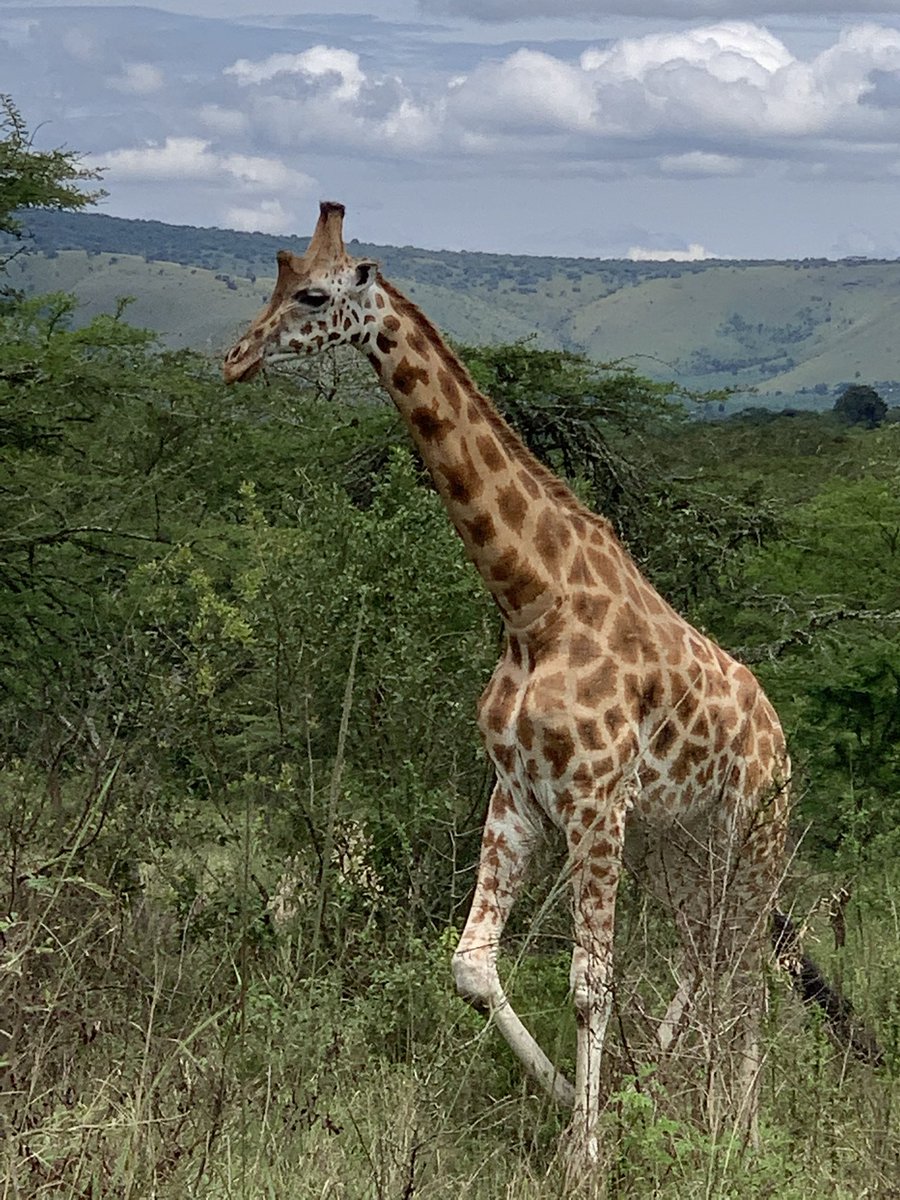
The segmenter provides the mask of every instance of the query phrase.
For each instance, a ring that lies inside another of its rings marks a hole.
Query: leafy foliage
[[[870,429],[875,428],[883,422],[888,412],[887,405],[875,389],[867,385],[854,385],[845,389],[835,402],[833,410],[840,420],[850,425],[862,425]]]
[[[9,95],[0,95],[0,232],[17,236],[22,233],[22,222],[15,214],[24,210],[44,209],[67,210],[80,209],[94,202],[104,194],[101,190],[83,191],[82,184],[99,178],[99,173],[79,165],[79,155],[62,149],[39,151],[35,149],[21,114]]]
[[[239,1113],[291,1112],[300,1124],[279,1132],[280,1159],[335,1152],[335,1170],[352,1170],[341,1130],[360,1128],[359,1074],[412,1120],[454,1128],[514,1089],[521,1076],[502,1046],[476,1037],[479,1021],[447,994],[447,957],[466,907],[490,774],[473,727],[474,704],[499,648],[499,623],[391,409],[374,401],[367,382],[328,359],[298,380],[275,377],[226,390],[211,365],[192,353],[162,354],[120,315],[74,330],[66,297],[10,305],[0,319],[0,568],[2,828],[7,847],[0,1002],[15,1016],[4,1073],[15,1161],[33,1186],[85,1188],[85,1163],[133,1195],[193,1188],[219,1138],[235,1152]],[[588,498],[602,497],[643,566],[690,616],[754,659],[790,730],[810,851],[850,876],[896,860],[898,732],[896,428],[844,430],[828,416],[765,425],[686,423],[659,386],[570,356],[516,346],[464,351],[473,371],[537,448]],[[611,1164],[621,1195],[743,1169],[696,1133],[688,1107],[635,1068],[628,1024],[621,1060],[612,1051]],[[547,1044],[570,1045],[558,905],[536,892],[539,935],[522,942],[512,929],[512,991]],[[864,1006],[892,1047],[892,958],[868,955]],[[535,1179],[546,1176],[559,1121],[538,1109],[527,1120]],[[828,1086],[815,1041],[781,1124]],[[475,1137],[481,1162],[521,1134],[523,1107]],[[865,1102],[842,1097],[835,1146],[872,1125]],[[133,1140],[118,1143],[103,1094],[133,1113]],[[756,1179],[782,1179],[785,1162],[773,1134]],[[665,959],[655,941],[638,909],[642,960]],[[890,1174],[882,1149],[861,1149],[866,1175]],[[431,1071],[420,1104],[397,1094],[421,1070]],[[863,889],[870,922],[883,919],[881,893]],[[733,1194],[753,1195],[753,1181],[738,1173]],[[785,1077],[796,1075],[797,1029]],[[406,1179],[420,1169],[407,1146]],[[807,1175],[795,1193],[820,1192]]]

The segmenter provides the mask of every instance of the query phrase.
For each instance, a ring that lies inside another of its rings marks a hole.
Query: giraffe
[[[343,205],[323,201],[314,233],[303,256],[279,251],[277,279],[270,301],[224,358],[225,381],[246,380],[271,361],[347,343],[363,352],[395,403],[425,461],[451,521],[502,616],[506,637],[504,652],[478,704],[478,724],[497,775],[485,821],[473,903],[452,963],[457,991],[487,1014],[531,1075],[559,1102],[573,1106],[572,1155],[581,1163],[597,1161],[601,1057],[613,996],[613,939],[617,888],[627,868],[661,897],[672,911],[685,953],[676,994],[658,1027],[661,1048],[672,1046],[697,996],[704,963],[731,980],[735,1073],[726,1102],[749,1126],[754,1121],[760,1060],[757,1042],[761,961],[781,869],[790,772],[785,738],[773,707],[752,673],[674,611],[643,576],[606,519],[586,509],[567,486],[533,456],[486,398],[422,312],[383,277],[373,261],[348,257],[343,244]],[[577,1036],[574,1086],[559,1072],[512,1008],[496,969],[501,933],[521,887],[533,849],[547,827],[559,829],[566,841],[574,940],[570,977]]]

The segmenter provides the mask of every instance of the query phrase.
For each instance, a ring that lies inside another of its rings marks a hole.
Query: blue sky
[[[41,146],[65,144],[105,168],[105,212],[184,223],[307,234],[321,197],[346,203],[348,234],[373,242],[520,253],[602,256],[765,257],[900,255],[900,0],[849,4],[747,0],[337,0],[331,4],[258,0],[262,13],[249,14],[246,0],[169,0],[159,5],[0,2],[0,88],[12,94]]]

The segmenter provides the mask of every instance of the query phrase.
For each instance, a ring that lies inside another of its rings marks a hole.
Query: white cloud
[[[436,146],[445,102],[441,96],[420,104],[400,78],[392,75],[369,76],[362,70],[358,54],[338,48],[320,45],[298,54],[275,54],[257,63],[243,58],[223,71],[249,92],[241,99],[255,136],[286,146],[318,146],[391,153],[406,157]]]
[[[318,45],[303,52],[294,54],[276,53],[258,63],[242,58],[226,69],[224,73],[235,77],[238,83],[243,86],[259,85],[281,76],[297,75],[310,80],[324,80],[331,83],[334,96],[339,100],[355,100],[366,77],[360,68],[358,55],[347,50]]]
[[[296,231],[296,222],[285,210],[278,200],[266,200],[255,206],[237,206],[227,208],[223,215],[224,224],[227,228],[268,233],[290,233]]]
[[[219,165],[217,158],[210,150],[210,142],[196,137],[168,137],[162,145],[156,144],[113,150],[98,156],[101,166],[120,179],[165,179],[178,178],[195,180],[212,178],[218,173]]]
[[[674,261],[683,262],[710,259],[718,257],[697,243],[692,243],[685,249],[660,249],[634,246],[630,247],[627,253],[627,258],[633,261]]]
[[[722,153],[708,142],[754,142],[757,155],[768,140],[828,137],[900,140],[900,116],[876,105],[872,79],[879,74],[900,77],[900,30],[870,24],[848,28],[830,47],[807,60],[797,59],[773,33],[751,23],[732,21],[685,30],[620,39],[607,48],[586,50],[575,65],[546,54],[521,49],[500,62],[484,63],[449,90],[448,111],[459,123],[483,136],[495,133],[499,142],[513,130],[584,135],[601,155],[605,143],[615,152],[615,143],[692,142],[680,152]],[[777,156],[785,151],[772,145]]]
[[[137,95],[145,95],[158,91],[163,87],[164,79],[162,72],[158,67],[148,63],[126,63],[123,68],[122,73],[107,80],[108,85],[120,91]]]
[[[451,116],[465,125],[511,131],[519,129],[568,130],[589,130],[593,122],[596,93],[586,72],[548,54],[522,48],[500,63],[480,65],[468,78],[454,80],[450,90],[449,105]]]
[[[208,140],[195,137],[169,137],[163,144],[117,149],[98,157],[99,164],[108,169],[110,180],[163,180],[224,181],[250,191],[274,190],[292,188],[303,194],[315,183],[309,176],[286,166],[278,159],[260,156],[217,153]]]

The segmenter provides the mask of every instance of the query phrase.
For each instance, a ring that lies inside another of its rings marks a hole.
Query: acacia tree
[[[867,385],[854,385],[847,388],[835,402],[833,411],[844,424],[863,425],[871,430],[883,422],[887,414],[887,405],[875,389]]]
[[[9,95],[0,94],[0,218],[0,231],[15,237],[22,236],[23,224],[16,214],[24,210],[38,208],[65,210],[77,210],[93,203],[105,194],[101,189],[83,190],[83,184],[99,179],[99,172],[82,166],[78,153],[60,148],[44,151],[34,149],[33,139],[20,112]]]

